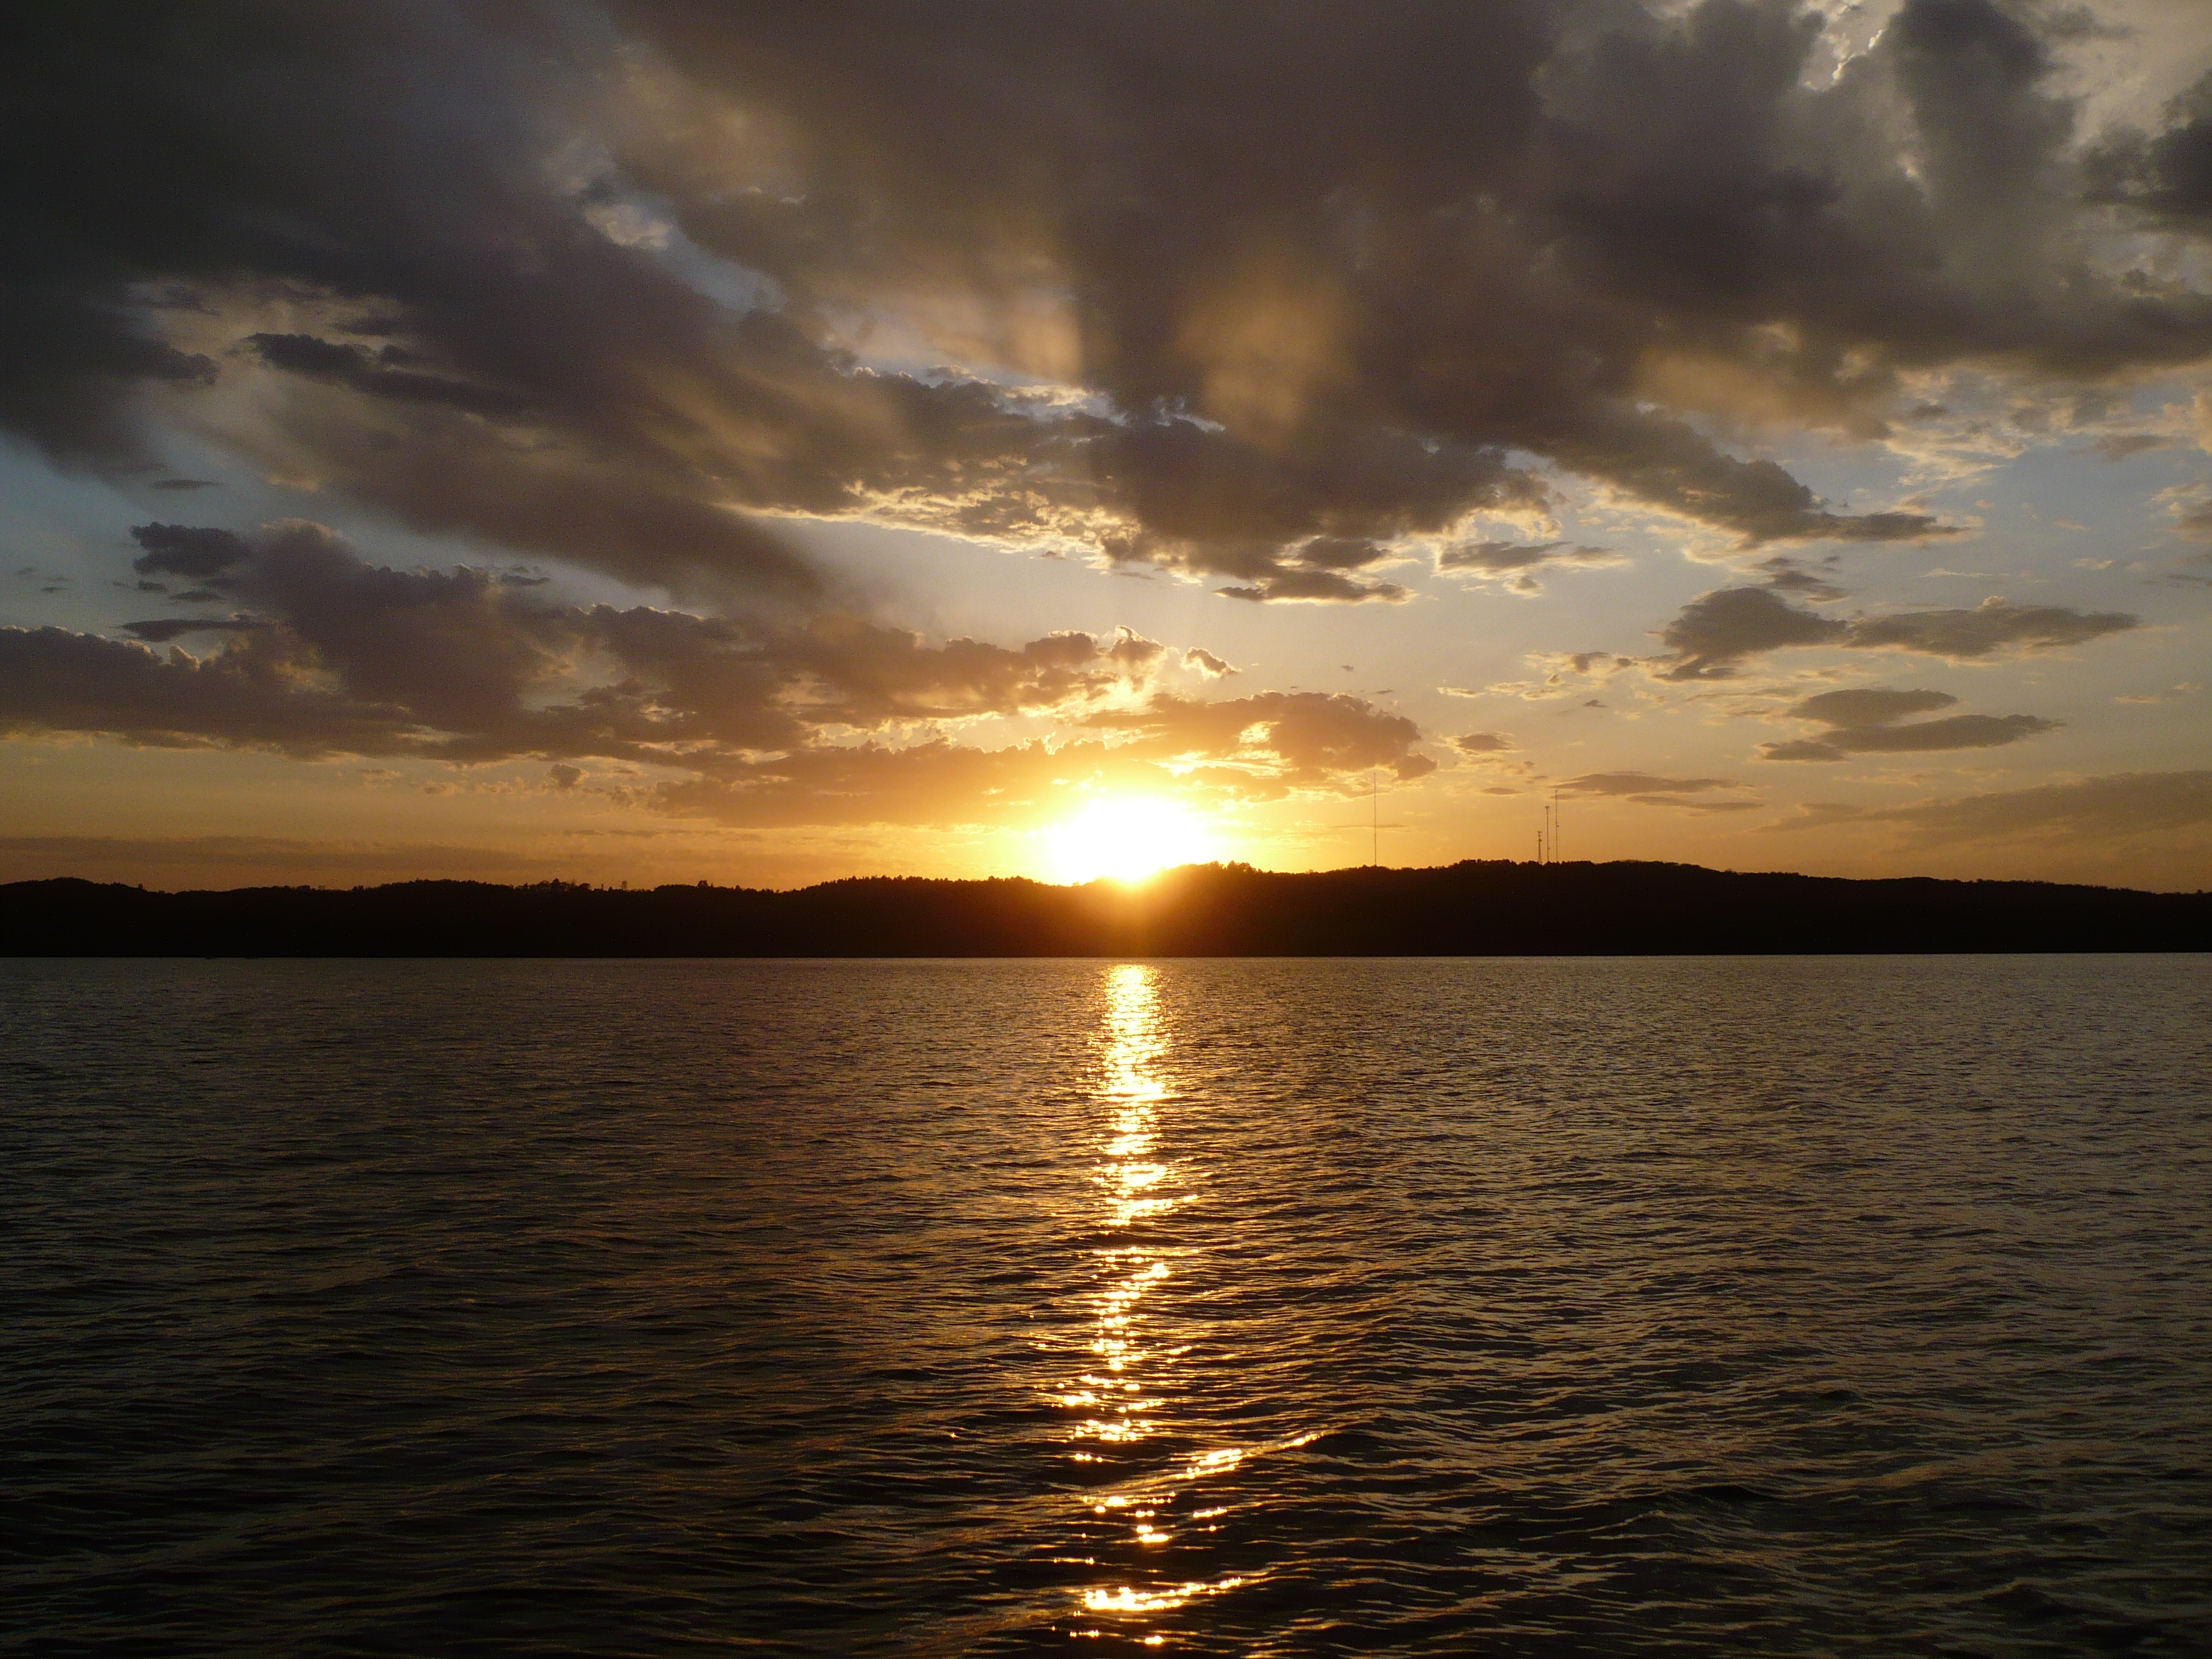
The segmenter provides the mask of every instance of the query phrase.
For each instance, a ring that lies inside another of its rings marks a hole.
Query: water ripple
[[[804,963],[12,963],[0,1001],[0,1459],[13,1526],[0,1562],[0,1646],[43,1653],[1001,1653],[2194,1654],[2212,1650],[2212,964],[2190,958],[1804,961]]]

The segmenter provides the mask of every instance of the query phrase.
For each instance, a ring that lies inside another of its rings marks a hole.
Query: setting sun
[[[1208,861],[1218,856],[1212,838],[1196,817],[1182,805],[1161,799],[1123,798],[1100,801],[1048,832],[1054,873],[1061,881],[1086,882],[1103,877],[1135,881],[1166,867]]]

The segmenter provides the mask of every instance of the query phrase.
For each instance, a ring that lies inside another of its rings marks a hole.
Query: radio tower
[[[1369,825],[1370,842],[1370,867],[1379,866],[1379,837],[1381,829],[1386,827],[1397,830],[1407,827],[1400,822],[1387,826],[1381,825],[1379,817],[1379,768],[1370,768],[1370,813]],[[1340,831],[1355,830],[1361,826],[1355,823],[1326,826],[1330,830]]]

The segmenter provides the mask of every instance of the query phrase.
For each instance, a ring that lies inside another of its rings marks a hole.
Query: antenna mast
[[[1379,867],[1379,847],[1381,829],[1387,827],[1395,830],[1407,828],[1406,824],[1395,823],[1387,826],[1381,824],[1379,811],[1379,767],[1370,767],[1370,817],[1368,826],[1370,833],[1370,868]],[[1356,830],[1361,826],[1354,822],[1326,826],[1330,830],[1340,831]]]

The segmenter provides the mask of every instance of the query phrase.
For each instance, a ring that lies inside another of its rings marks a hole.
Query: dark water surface
[[[2212,960],[2043,959],[1088,963],[0,963],[0,1647],[43,1653],[2212,1653]]]

